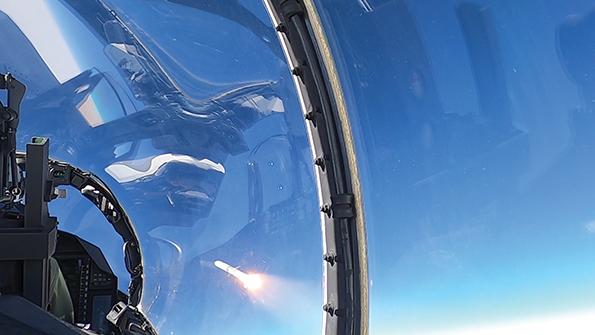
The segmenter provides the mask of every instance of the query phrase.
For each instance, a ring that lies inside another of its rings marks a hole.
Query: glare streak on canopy
[[[7,14],[18,26],[35,47],[37,51],[43,59],[53,74],[61,84],[81,73],[82,71],[63,33],[63,29],[60,25],[50,7],[50,3],[42,0],[28,0],[27,5],[23,5],[23,2],[18,0],[3,0],[0,6],[0,10]],[[38,29],[42,25],[45,29]]]
[[[143,160],[120,162],[112,164],[105,169],[110,175],[120,182],[124,183],[137,180],[143,177],[150,176],[156,173],[160,168],[169,163],[180,163],[192,165],[200,169],[207,170],[212,170],[225,174],[225,169],[223,165],[212,161],[208,159],[197,159],[187,155],[169,154],[163,154]]]

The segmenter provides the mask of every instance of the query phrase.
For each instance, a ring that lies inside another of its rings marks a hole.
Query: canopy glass
[[[0,29],[1,33],[0,72],[10,72],[28,87],[18,135],[21,150],[33,135],[50,137],[51,156],[97,174],[110,186],[131,217],[140,236],[145,268],[145,283],[142,307],[161,334],[316,334],[322,329],[322,245],[318,199],[311,154],[301,111],[289,70],[263,4],[251,1],[144,1],[30,1],[26,6],[17,0],[0,1]],[[128,276],[124,266],[120,239],[101,215],[81,197],[71,194],[67,199],[51,202],[51,214],[59,218],[61,228],[100,246],[118,277],[121,291],[126,292]]]

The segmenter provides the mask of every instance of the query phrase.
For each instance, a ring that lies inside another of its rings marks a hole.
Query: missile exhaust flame
[[[281,322],[285,323],[293,329],[298,329],[306,324],[321,323],[322,313],[316,314],[303,313],[304,310],[314,310],[319,307],[322,292],[319,282],[305,282],[263,273],[246,273],[220,260],[211,263],[217,268],[225,272],[236,279],[244,288],[250,297],[253,304],[267,311]],[[297,315],[301,317],[287,318],[287,314]],[[291,304],[286,303],[291,300]],[[283,305],[283,309],[278,308]]]
[[[216,267],[237,279],[239,281],[243,284],[244,288],[250,291],[255,291],[259,289],[263,286],[263,282],[262,277],[258,274],[252,274],[244,272],[222,261],[218,260],[214,262],[215,267]]]

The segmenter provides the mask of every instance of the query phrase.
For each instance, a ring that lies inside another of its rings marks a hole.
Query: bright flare
[[[214,262],[215,266],[220,269],[239,280],[248,291],[254,291],[260,289],[263,285],[263,281],[260,275],[256,274],[249,274],[242,271],[222,261],[218,260]]]
[[[243,282],[245,288],[251,291],[254,291],[260,289],[263,285],[263,281],[260,275],[256,274],[248,274]]]

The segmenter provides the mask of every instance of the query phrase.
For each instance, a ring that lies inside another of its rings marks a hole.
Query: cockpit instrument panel
[[[107,261],[99,249],[94,245],[74,235],[60,231],[58,235],[57,249],[54,255],[64,276],[75,312],[74,317],[74,324],[89,325],[90,329],[102,334],[116,334],[114,327],[107,321],[106,316],[113,305],[120,301],[126,301],[126,296],[118,290],[118,280],[112,271]]]

